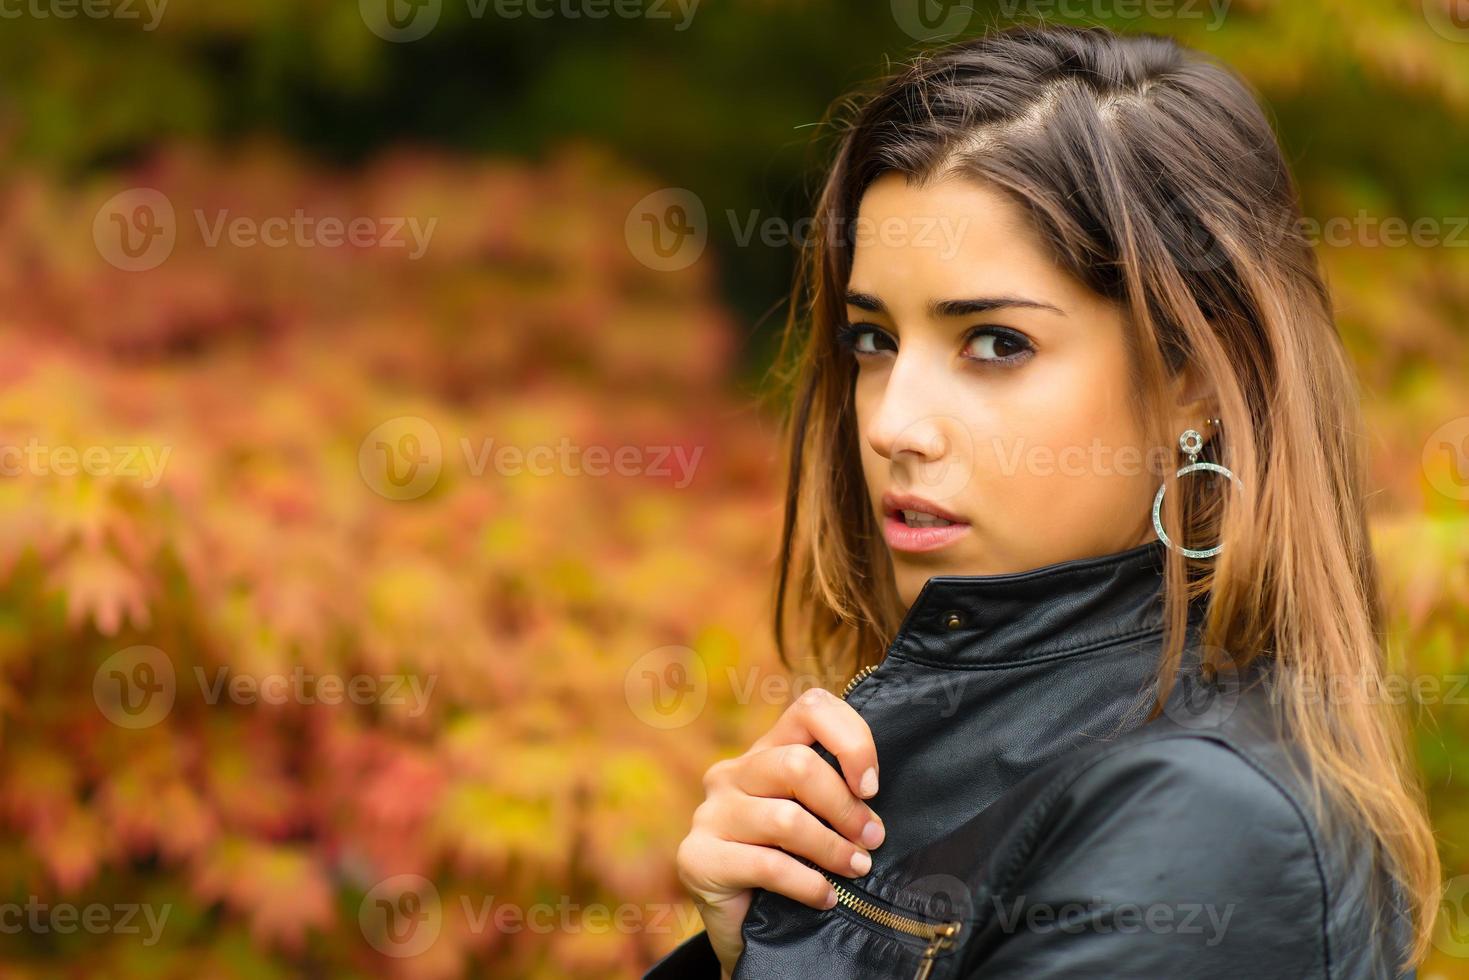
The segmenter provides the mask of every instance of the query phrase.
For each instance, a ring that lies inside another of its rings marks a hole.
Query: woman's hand
[[[824,875],[791,857],[797,854],[842,877],[863,876],[871,867],[870,849],[879,845],[885,835],[881,821],[863,800],[878,792],[876,749],[868,725],[849,704],[826,691],[812,688],[790,705],[769,731],[739,757],[714,763],[704,775],[706,798],[694,813],[692,829],[679,847],[677,859],[680,880],[693,896],[727,979],[743,947],[741,927],[752,900],[752,889],[759,886],[821,910],[836,904],[836,895]],[[838,758],[840,774],[815,752],[811,743],[818,742]]]

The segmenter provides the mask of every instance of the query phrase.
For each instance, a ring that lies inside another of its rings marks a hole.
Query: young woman
[[[1426,949],[1439,885],[1436,853],[1396,716],[1377,694],[1385,669],[1373,563],[1363,511],[1363,439],[1352,378],[1312,250],[1298,234],[1298,196],[1271,129],[1246,84],[1225,68],[1162,37],[1029,27],[972,40],[918,59],[862,104],[843,135],[818,205],[819,237],[802,275],[788,349],[798,360],[777,630],[783,644],[853,677],[841,694],[807,691],[744,755],[715,764],[677,863],[707,928],[652,969],[649,977],[1333,977],[1390,977],[1409,971]]]

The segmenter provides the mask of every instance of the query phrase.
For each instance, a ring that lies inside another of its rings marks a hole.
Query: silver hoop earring
[[[1197,458],[1203,447],[1203,438],[1197,430],[1187,429],[1179,438],[1180,449],[1189,457],[1189,462],[1176,471],[1177,478],[1196,472],[1214,472],[1229,478],[1242,491],[1243,485],[1228,468],[1212,462],[1198,462]],[[1161,518],[1161,507],[1167,488],[1165,480],[1156,494],[1152,510],[1153,524],[1158,538],[1167,546],[1190,558],[1201,559],[1214,557],[1222,551],[1222,543],[1208,549],[1192,549],[1176,545],[1171,541],[1164,529]],[[1211,424],[1217,427],[1219,422],[1211,419]]]

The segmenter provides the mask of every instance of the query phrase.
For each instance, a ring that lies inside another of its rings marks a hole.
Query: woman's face
[[[866,484],[893,561],[898,590],[909,605],[930,576],[998,574],[1123,550],[1152,539],[1151,504],[1161,469],[1176,457],[1148,447],[1134,408],[1121,311],[1052,263],[1020,210],[999,192],[961,177],[920,189],[889,173],[872,184],[861,201],[842,341],[859,364],[854,398]]]

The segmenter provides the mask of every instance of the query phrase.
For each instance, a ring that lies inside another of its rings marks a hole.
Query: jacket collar
[[[1160,541],[1102,556],[1061,562],[1018,573],[978,576],[936,576],[926,583],[908,611],[888,651],[889,655],[937,666],[978,667],[1032,663],[1101,646],[1109,646],[1160,631],[1162,620],[1161,596],[1166,548]]]

